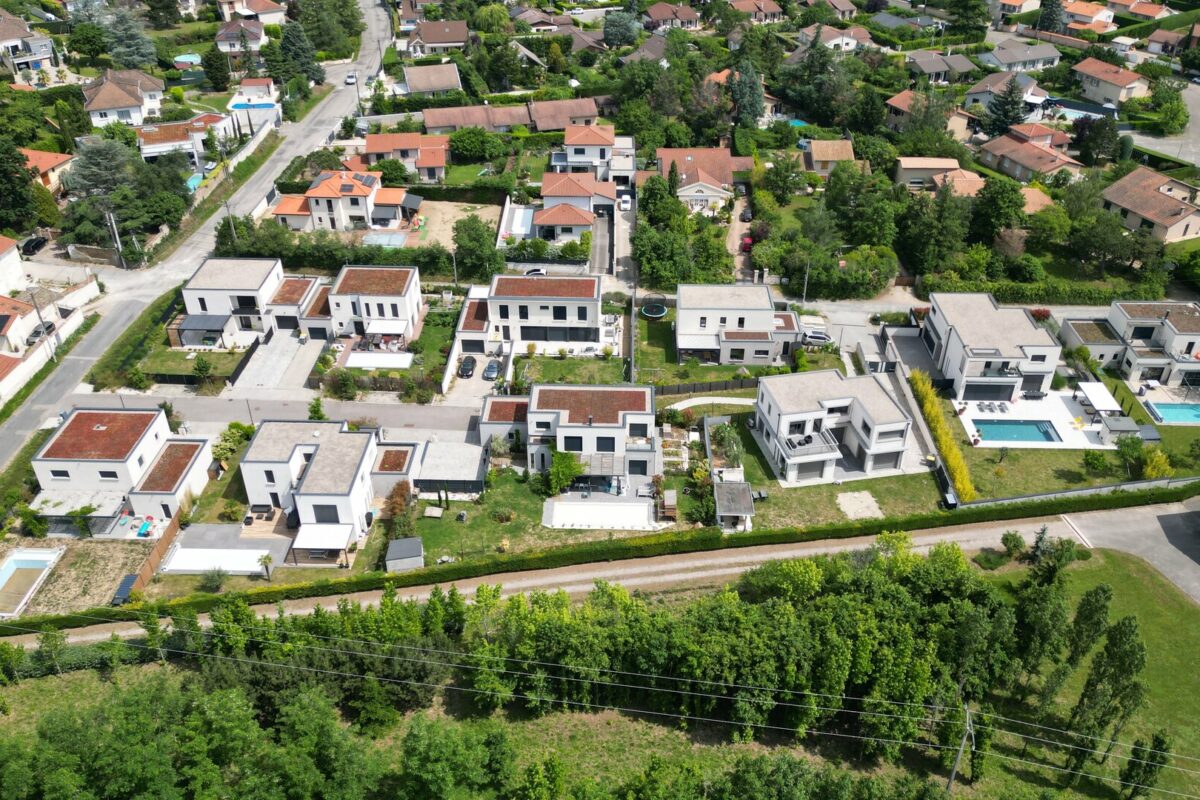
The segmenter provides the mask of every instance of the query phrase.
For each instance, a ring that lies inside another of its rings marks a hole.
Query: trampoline
[[[641,313],[645,318],[655,320],[662,319],[668,314],[668,309],[664,302],[662,295],[650,295],[641,307]]]

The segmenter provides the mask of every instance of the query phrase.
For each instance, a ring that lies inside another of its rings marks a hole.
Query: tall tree
[[[753,64],[748,60],[743,60],[730,77],[730,92],[734,107],[736,124],[740,127],[756,129],[764,110],[764,100],[761,79]]]
[[[153,64],[156,60],[156,53],[153,41],[145,34],[140,20],[129,9],[118,9],[113,15],[107,26],[110,44],[110,54],[117,65],[127,68],[137,68]]]
[[[1080,159],[1085,165],[1093,166],[1101,162],[1114,159],[1118,154],[1120,145],[1118,132],[1115,121],[1109,117],[1080,117],[1073,122],[1074,142],[1080,153]]]
[[[455,255],[459,272],[459,278],[467,277],[486,280],[504,269],[504,259],[495,246],[495,235],[492,229],[476,215],[472,214],[455,222],[454,233]]]
[[[314,48],[307,34],[304,26],[297,22],[289,22],[283,26],[280,47],[282,56],[290,62],[295,73],[305,75],[308,80],[319,84],[325,82],[325,69],[317,62]]]
[[[106,195],[112,193],[117,187],[128,183],[127,173],[132,154],[128,147],[118,141],[107,139],[101,139],[80,148],[71,169],[64,178],[67,187],[73,191],[89,195]]]
[[[987,107],[987,112],[984,118],[984,130],[990,137],[1006,134],[1011,127],[1024,121],[1026,114],[1024,98],[1025,91],[1015,72],[1009,79],[1001,92],[994,94]]]
[[[474,29],[483,32],[497,34],[507,31],[511,23],[506,7],[502,4],[496,3],[491,3],[479,7],[475,12],[473,17]]]
[[[568,63],[558,42],[552,42],[548,51],[546,60],[549,71],[558,74],[565,72],[568,67]]]
[[[1010,178],[999,176],[988,178],[976,197],[973,208],[972,235],[975,240],[990,246],[997,234],[1004,229],[1018,226],[1024,218],[1024,199],[1020,184]]]
[[[181,18],[178,0],[145,0],[147,8],[146,15],[152,27],[156,29],[163,29],[168,28],[178,23]]]
[[[1072,624],[1067,636],[1067,644],[1068,648],[1067,661],[1073,667],[1078,665],[1108,628],[1108,613],[1113,594],[1112,587],[1106,583],[1097,585],[1085,593],[1078,604]]]
[[[622,11],[605,14],[603,25],[603,32],[605,44],[613,48],[623,47],[634,44],[637,40],[640,25],[635,15]]]
[[[227,56],[214,44],[209,47],[202,56],[202,65],[206,78],[215,91],[222,92],[229,87],[231,78],[229,65]]]
[[[34,198],[32,188],[32,182],[36,176],[34,172],[26,166],[26,159],[10,138],[0,136],[0,230],[24,231],[29,227],[35,216]]]
[[[987,27],[991,18],[987,0],[948,0],[944,8],[951,16],[950,30],[955,33],[962,34],[970,34]]]
[[[1052,32],[1059,32],[1064,28],[1065,18],[1062,0],[1043,0],[1036,25],[1037,29]]]
[[[1148,746],[1142,738],[1136,739],[1129,759],[1121,770],[1119,776],[1120,781],[1126,785],[1125,797],[1129,800],[1140,797],[1147,797],[1154,790],[1163,767],[1168,763],[1171,743],[1164,729],[1154,733]]]
[[[108,49],[108,39],[105,29],[95,24],[84,22],[76,25],[68,38],[67,46],[70,51],[86,57],[93,62]]]

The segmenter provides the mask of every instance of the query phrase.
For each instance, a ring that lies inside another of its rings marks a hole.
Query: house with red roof
[[[1026,123],[1012,126],[1007,134],[995,137],[982,145],[978,153],[980,162],[986,166],[1022,182],[1027,182],[1040,175],[1049,177],[1064,171],[1076,178],[1080,173],[1082,166],[1080,162],[1066,155],[1065,150],[1070,138],[1066,134],[1035,123]]]
[[[700,28],[700,14],[687,5],[674,5],[663,2],[656,2],[647,8],[642,15],[642,21],[645,28],[652,31],[661,28],[681,28],[687,30],[694,30]]]
[[[1117,105],[1131,99],[1149,96],[1150,92],[1149,81],[1138,73],[1089,57],[1076,64],[1072,69],[1080,81],[1081,91],[1085,98],[1101,104],[1109,103]]]
[[[214,130],[220,140],[236,136],[233,123],[229,115],[207,112],[186,121],[138,126],[135,130],[142,159],[150,161],[171,152],[183,152],[188,156],[194,166],[199,167],[207,160],[206,143],[209,130]]]
[[[419,209],[423,198],[408,193],[405,188],[382,187],[382,173],[368,171],[338,170],[322,172],[313,180],[304,195],[282,195],[271,213],[283,224],[294,231],[331,230],[346,231],[369,228],[394,228],[411,219]]]
[[[329,301],[334,335],[379,335],[402,337],[401,342],[417,338],[423,310],[419,271],[412,267],[347,265],[340,270],[329,291]]]
[[[734,173],[753,168],[753,159],[749,157],[734,157],[727,148],[659,148],[656,153],[659,176],[668,179],[673,164],[680,177],[677,197],[693,212],[706,212],[713,213],[733,197]]]
[[[286,21],[286,7],[271,0],[218,0],[217,4],[222,20],[231,21],[238,18],[258,21],[265,25],[283,25]]]
[[[363,157],[367,168],[383,160],[388,159],[399,161],[423,183],[439,183],[445,180],[445,169],[450,160],[449,137],[444,135],[425,135],[416,133],[367,134]]]
[[[52,194],[58,194],[62,187],[62,178],[69,170],[74,158],[72,154],[67,154],[20,148],[20,152],[25,156],[27,167],[37,171],[38,179]]]
[[[597,214],[611,215],[617,198],[617,186],[614,182],[597,180],[593,175],[586,173],[560,173],[546,172],[541,186],[542,206],[533,211],[531,234],[550,241],[567,241],[579,238],[583,233],[591,230]]]
[[[511,352],[525,353],[530,343],[540,352],[556,353],[561,346],[570,353],[583,352],[586,347],[595,352],[602,343],[601,285],[598,276],[528,276],[498,275],[493,277],[486,296],[486,312],[487,342],[511,343]]]
[[[784,16],[782,8],[773,0],[734,0],[730,4],[735,10],[748,15],[752,24],[768,24],[780,22]]]

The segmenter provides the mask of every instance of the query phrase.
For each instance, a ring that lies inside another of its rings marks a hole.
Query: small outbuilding
[[[749,483],[742,481],[730,481],[714,483],[714,496],[717,521],[722,529],[729,532],[747,532],[751,530],[754,511],[753,495]]]
[[[396,539],[389,542],[385,555],[386,570],[390,573],[404,572],[424,567],[424,552],[422,540],[418,537]]]
[[[1115,445],[1120,436],[1140,436],[1140,426],[1128,416],[1103,416],[1099,436],[1101,443],[1108,445]]]

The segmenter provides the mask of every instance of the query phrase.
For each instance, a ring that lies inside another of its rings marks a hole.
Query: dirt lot
[[[127,573],[136,572],[152,547],[150,542],[99,540],[50,539],[37,541],[9,535],[0,545],[0,561],[12,550],[19,547],[40,548],[54,548],[65,547],[66,551],[26,609],[25,614],[32,615],[82,610],[108,604],[121,578]]]
[[[453,248],[453,226],[456,221],[473,214],[478,216],[494,229],[498,226],[502,207],[497,205],[478,205],[439,201],[424,201],[421,206],[419,214],[426,218],[426,224],[419,234],[409,236],[406,246],[417,246],[438,242],[447,247]]]

